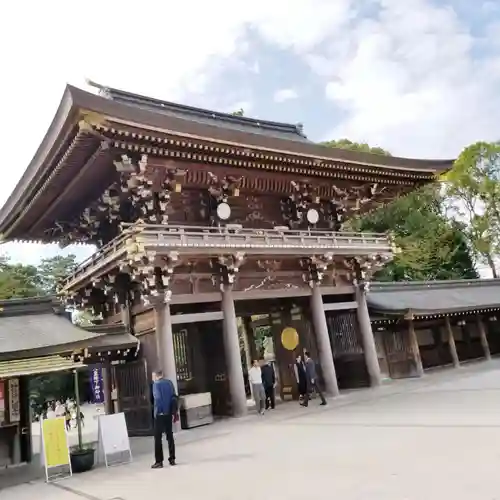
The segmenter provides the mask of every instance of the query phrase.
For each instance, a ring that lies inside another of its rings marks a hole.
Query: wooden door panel
[[[125,415],[128,430],[130,436],[138,436],[151,435],[153,430],[152,382],[149,380],[147,366],[145,359],[133,362],[114,366],[114,373],[117,386],[119,405],[120,409]]]

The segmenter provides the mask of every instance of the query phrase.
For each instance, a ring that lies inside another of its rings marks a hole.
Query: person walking
[[[169,455],[168,461],[171,466],[176,465],[175,449],[175,445],[173,433],[173,423],[177,420],[178,402],[178,398],[173,384],[171,380],[164,378],[162,370],[157,370],[153,375],[153,385],[152,389],[154,402],[154,444],[155,462],[152,466],[153,469],[163,468],[164,455],[163,451],[162,438],[164,432],[168,443]]]
[[[327,402],[323,393],[320,388],[317,377],[316,364],[310,356],[309,352],[305,350],[304,355],[305,369],[306,373],[308,389],[305,397],[304,406],[308,406],[309,398],[310,400],[310,394],[314,389],[319,396],[321,400],[320,405],[325,406]]]
[[[262,379],[262,383],[264,388],[265,396],[265,409],[268,410],[269,408],[274,409],[275,407],[275,394],[276,380],[274,368],[270,362],[264,362],[261,368]]]
[[[301,356],[302,355],[297,355],[296,360],[294,367],[294,372],[296,380],[299,397],[300,404],[304,405],[306,399],[306,395],[308,391],[307,383],[307,379],[305,365]]]
[[[254,360],[251,367],[248,372],[249,382],[252,388],[252,392],[256,407],[257,411],[262,415],[265,411],[265,400],[266,398],[263,384],[261,368],[258,360]]]

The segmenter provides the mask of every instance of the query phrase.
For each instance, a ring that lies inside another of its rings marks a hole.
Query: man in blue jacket
[[[173,420],[177,419],[178,401],[174,386],[171,380],[164,378],[162,370],[157,370],[153,375],[154,422],[154,436],[155,462],[152,466],[153,469],[163,468],[164,454],[163,455],[162,437],[165,432],[169,450],[169,457],[168,461],[171,466],[175,466],[175,445],[173,433]]]

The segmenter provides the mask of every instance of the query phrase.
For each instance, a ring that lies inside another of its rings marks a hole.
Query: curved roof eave
[[[35,153],[32,159],[5,203],[0,209],[0,232],[3,232],[8,218],[13,216],[20,200],[25,191],[27,186],[35,187],[35,177],[40,176],[48,165],[47,159],[54,155],[62,143],[62,139],[69,133],[74,123],[75,107],[72,92],[72,87],[67,85],[57,110],[51,123],[41,143]]]
[[[500,280],[496,279],[478,280],[457,280],[428,282],[388,283],[373,283],[367,298],[368,306],[371,311],[393,316],[403,316],[411,313],[415,316],[456,313],[480,309],[490,310],[491,309],[500,308]]]
[[[320,161],[336,161],[385,168],[433,173],[441,173],[451,168],[454,160],[431,160],[409,159],[331,148],[313,143],[294,141],[234,130],[230,130],[208,124],[195,123],[183,118],[165,116],[151,110],[119,102],[67,85],[57,111],[41,143],[29,165],[6,202],[0,210],[0,232],[4,232],[10,220],[16,215],[20,200],[29,198],[32,190],[36,188],[35,177],[43,174],[50,166],[51,160],[63,144],[81,114],[88,112],[94,112],[108,120],[141,127],[154,131],[224,143],[242,147],[254,148],[281,154],[293,154],[311,157]]]
[[[317,143],[301,142],[227,129],[213,125],[199,123],[177,117],[166,116],[149,109],[111,100],[85,91],[68,85],[74,100],[81,108],[104,116],[108,119],[170,134],[245,147],[253,147],[283,154],[295,154],[327,161],[340,161],[362,165],[432,173],[440,173],[450,169],[455,159],[413,159],[359,152],[343,149],[331,148]]]

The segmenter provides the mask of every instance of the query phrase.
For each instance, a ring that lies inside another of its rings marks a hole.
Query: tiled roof
[[[100,90],[101,95],[116,102],[135,106],[174,118],[178,118],[201,124],[206,124],[239,131],[266,135],[272,137],[304,142],[309,142],[303,133],[301,125],[283,123],[266,120],[261,120],[243,116],[236,116],[231,114],[199,108],[161,100],[95,84]]]
[[[491,279],[489,280],[462,280],[400,283],[371,283],[367,301],[371,312],[396,315],[402,315],[411,312],[418,315],[466,311],[480,309],[491,309],[500,307],[500,279]]]
[[[93,350],[104,349],[108,350],[132,347],[137,346],[137,339],[125,331],[124,327],[118,328],[112,328],[95,326],[87,330],[74,325],[67,314],[57,304],[52,297],[39,297],[28,299],[16,299],[0,302],[0,358],[29,357],[56,354],[86,348]]]

